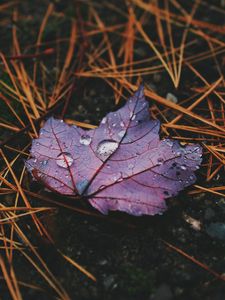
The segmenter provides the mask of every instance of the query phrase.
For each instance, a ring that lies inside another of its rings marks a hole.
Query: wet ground
[[[29,235],[36,245],[41,256],[45,259],[54,275],[58,278],[72,299],[85,300],[93,299],[106,300],[116,299],[121,300],[184,300],[188,299],[223,300],[225,296],[225,284],[208,271],[191,260],[191,256],[206,265],[211,269],[221,274],[225,273],[225,199],[202,193],[195,196],[189,195],[191,188],[181,193],[178,197],[168,200],[169,210],[161,216],[149,217],[132,217],[122,213],[111,213],[105,217],[100,216],[93,217],[60,207],[53,213],[41,217],[42,222],[46,225],[55,242],[56,247],[83,266],[97,278],[97,283],[93,282],[69,264],[65,262],[52,245],[38,236],[30,227]],[[66,117],[97,125],[106,113],[117,108],[114,104],[113,92],[103,80],[89,79],[79,81],[80,86],[71,103]],[[45,300],[56,299],[46,284],[28,264],[18,255],[15,263],[18,279],[25,282],[32,282],[46,289],[48,293],[22,287],[22,293],[25,300],[31,300],[41,299]],[[151,86],[159,94],[165,97],[169,93],[179,99],[185,98],[193,79],[187,71],[183,76],[180,86],[176,91],[165,73],[158,76],[150,76],[144,79],[146,84]],[[41,185],[34,183],[29,178],[30,189],[55,200],[71,204],[71,199],[64,199],[46,192]],[[2,284],[0,299],[11,299],[6,289]],[[208,65],[208,80],[212,79],[216,71],[213,66]],[[219,177],[215,178],[214,185],[222,184],[224,176],[222,171]],[[200,169],[197,184],[204,183],[204,172]],[[58,1],[59,10],[66,11],[68,4]],[[188,254],[189,258],[169,247],[168,243]],[[5,42],[9,41],[8,31],[3,29]],[[89,209],[94,212],[87,203],[75,205]],[[46,205],[45,201],[32,199],[34,204],[36,200],[41,205]],[[23,6],[23,13],[30,13],[29,8]],[[52,24],[48,32],[55,31],[54,27],[59,25]],[[139,48],[139,53],[142,49],[145,55],[147,50]],[[40,16],[45,11],[40,8]],[[40,19],[38,14],[34,18]],[[5,200],[10,202],[10,197]],[[199,46],[205,48],[203,44]]]
[[[130,299],[210,299],[224,299],[225,285],[205,270],[168,247],[165,242],[172,244],[219,273],[223,274],[225,266],[224,218],[225,206],[224,199],[217,199],[202,195],[198,198],[193,198],[184,193],[178,197],[169,201],[169,210],[162,216],[134,218],[121,213],[113,213],[102,219],[95,217],[80,215],[65,209],[60,209],[53,215],[41,219],[56,241],[56,247],[62,250],[67,255],[87,268],[97,279],[97,283],[94,283],[63,260],[51,245],[40,239],[36,241],[40,253],[47,262],[53,272],[60,280],[73,299]],[[40,299],[40,292],[25,289],[25,299]],[[201,223],[201,231],[198,226],[193,228],[187,221],[187,216],[191,217]],[[29,278],[41,286],[41,282],[32,271]],[[27,272],[25,267],[20,275],[21,279],[27,280]],[[50,295],[42,294],[41,299],[52,299]],[[218,226],[216,231],[212,227]]]

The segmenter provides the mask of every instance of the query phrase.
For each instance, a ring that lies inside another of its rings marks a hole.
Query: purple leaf
[[[100,126],[96,129],[87,131],[75,126],[70,126],[60,120],[50,118],[40,131],[40,137],[32,142],[31,157],[26,163],[27,168],[33,175],[36,180],[40,180],[50,189],[56,192],[67,195],[79,195],[88,199],[92,206],[105,214],[110,210],[120,210],[136,216],[145,214],[150,215],[159,214],[166,210],[165,199],[176,195],[181,190],[194,183],[196,179],[194,172],[198,169],[201,162],[202,148],[198,145],[190,145],[183,147],[176,141],[169,139],[160,140],[159,135],[160,122],[149,118],[149,108],[144,96],[143,86],[127,102],[124,107],[115,112],[109,113],[101,122]]]

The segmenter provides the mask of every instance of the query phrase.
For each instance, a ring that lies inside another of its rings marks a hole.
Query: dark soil
[[[116,299],[121,300],[181,300],[190,299],[221,300],[225,299],[225,284],[207,271],[183,255],[168,247],[166,242],[173,245],[220,274],[225,273],[225,199],[202,193],[195,197],[189,194],[190,188],[181,193],[178,197],[168,200],[168,210],[163,216],[145,217],[132,217],[122,213],[111,213],[105,217],[100,216],[93,217],[63,208],[58,207],[54,214],[45,214],[40,218],[56,242],[54,246],[44,239],[40,238],[30,223],[29,236],[53,273],[62,284],[72,299],[85,300],[93,299],[106,300]],[[108,112],[118,108],[114,105],[113,92],[108,85],[99,79],[92,79],[84,80],[80,79],[79,86],[74,92],[66,117],[97,125],[103,116]],[[18,254],[14,262],[14,266],[17,271],[18,280],[35,284],[44,288],[44,292],[25,287],[21,289],[25,300],[56,299],[55,295],[29,264]],[[169,92],[174,94],[179,100],[185,98],[195,79],[187,70],[183,75],[179,88],[175,90],[167,75],[163,71],[157,81],[153,75],[143,79],[147,84],[152,86],[160,95],[165,96]],[[37,33],[47,2],[33,4],[27,3],[20,6],[21,14],[29,16],[35,8],[35,16],[25,25],[21,20],[21,39],[25,44],[33,33]],[[97,277],[96,284],[61,258],[56,248],[76,261]],[[30,177],[28,185],[32,190],[55,200],[71,203],[71,199],[65,199],[56,195],[48,194],[40,184],[32,183]],[[62,34],[62,25],[53,20],[47,27],[45,40],[53,40],[56,34]],[[210,21],[214,23],[222,24],[222,20],[216,18],[213,10],[208,13],[204,11],[199,12],[198,19]],[[208,80],[213,82],[213,76],[216,72],[213,64],[206,65],[204,61],[198,65],[199,69],[207,68]],[[58,12],[71,13],[70,1],[56,1]],[[9,45],[11,41],[11,29],[5,28],[0,31],[5,44]],[[6,287],[3,282],[0,286],[0,299],[6,300],[10,298]],[[188,216],[200,222],[202,228],[193,228],[187,221]],[[204,171],[199,171],[197,185],[205,181]],[[223,172],[214,181],[215,185],[221,184],[224,178]],[[119,23],[121,17],[115,11],[112,17],[114,21]],[[31,198],[31,202],[45,206],[46,202]],[[94,212],[87,203],[74,205],[76,207],[80,205]],[[204,49],[205,44],[200,40],[196,47]],[[220,8],[220,1],[212,1]],[[8,47],[3,45],[1,50],[5,52]],[[145,53],[146,49],[139,48],[139,52]],[[4,201],[9,201],[12,199],[8,196]],[[27,29],[32,22],[31,31]],[[98,8],[101,13],[100,1]],[[56,116],[61,112],[56,110]],[[7,136],[2,131],[2,137]],[[24,228],[28,225],[24,222]]]

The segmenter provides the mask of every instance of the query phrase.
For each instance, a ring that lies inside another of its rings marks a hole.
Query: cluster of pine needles
[[[215,178],[219,178],[224,171],[225,157],[225,117],[224,80],[223,75],[225,44],[222,39],[225,32],[225,27],[202,20],[202,12],[208,10],[223,20],[225,12],[221,7],[202,0],[182,1],[178,0],[152,1],[137,0],[119,1],[120,5],[106,1],[79,1],[75,3],[72,12],[67,14],[55,4],[42,2],[41,21],[38,28],[32,28],[32,22],[35,17],[31,12],[25,10],[19,1],[8,1],[0,6],[0,26],[1,34],[11,35],[6,38],[2,37],[5,44],[1,44],[0,55],[0,223],[0,265],[1,271],[0,286],[5,285],[12,299],[23,299],[21,288],[33,289],[42,292],[44,288],[36,283],[24,282],[17,279],[17,270],[14,263],[18,253],[30,264],[30,268],[41,276],[57,299],[71,299],[67,292],[45,262],[33,240],[33,235],[43,237],[54,246],[54,240],[42,220],[43,215],[52,213],[60,205],[79,213],[100,216],[91,209],[81,208],[58,201],[32,189],[29,176],[24,166],[24,161],[28,158],[32,139],[36,138],[40,127],[49,116],[56,115],[68,122],[86,128],[93,128],[97,125],[78,121],[69,117],[68,110],[75,94],[81,95],[84,88],[88,90],[88,84],[96,79],[110,91],[116,104],[136,90],[141,82],[145,82],[145,94],[151,105],[151,115],[162,120],[162,136],[168,135],[184,143],[196,142],[201,144],[204,150],[204,161],[200,171],[201,183],[188,190],[190,194],[210,193],[225,198],[225,185],[215,183]],[[172,102],[147,82],[153,76],[166,78],[175,91],[185,88],[184,96]],[[166,246],[179,253],[220,280],[225,278],[200,261],[165,241]],[[70,264],[87,276],[87,280],[97,281],[95,276],[70,257],[67,256],[56,247],[57,252]],[[20,23],[28,26],[27,31],[31,30],[33,39],[29,41],[23,38],[26,33]],[[53,23],[61,29],[49,38],[52,30],[48,28]],[[185,87],[186,73],[190,79]],[[207,73],[213,69],[213,76]]]

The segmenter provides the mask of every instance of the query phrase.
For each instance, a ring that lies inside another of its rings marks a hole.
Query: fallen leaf
[[[196,179],[194,172],[198,169],[201,162],[202,148],[198,145],[187,145],[183,147],[176,141],[169,139],[160,140],[159,136],[160,122],[149,118],[149,104],[145,99],[142,85],[137,92],[127,102],[122,108],[115,112],[110,112],[101,122],[98,128],[90,130],[84,130],[74,125],[70,126],[62,121],[50,118],[40,131],[40,135],[38,139],[33,140],[31,151],[31,158],[26,162],[26,166],[36,180],[42,181],[47,188],[64,195],[79,195],[86,199],[97,209],[105,214],[110,210],[120,210],[136,216],[145,214],[150,215],[160,214],[166,210],[165,199],[173,196],[186,187],[194,183]]]

